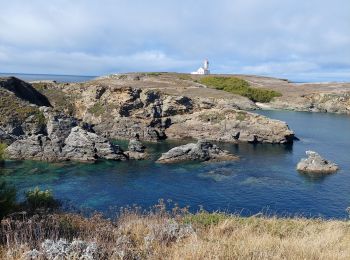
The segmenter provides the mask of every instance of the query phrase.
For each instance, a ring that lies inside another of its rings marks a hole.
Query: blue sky
[[[350,81],[350,0],[344,0],[210,0],[179,0],[175,1],[163,0],[102,0],[98,1],[82,0],[30,0],[0,0],[0,72],[96,75],[119,72],[144,71],[164,71],[187,72],[197,69],[205,57],[210,60],[212,73],[237,73],[267,75],[303,81],[333,80],[338,81]]]

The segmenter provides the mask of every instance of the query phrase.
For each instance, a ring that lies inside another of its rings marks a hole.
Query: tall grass
[[[275,97],[281,96],[281,93],[271,90],[260,88],[256,88],[250,87],[249,83],[245,80],[234,77],[224,77],[208,76],[200,79],[200,83],[216,89],[223,90],[232,93],[247,97],[248,98],[255,102],[260,102],[264,103],[269,102]]]
[[[196,214],[190,214],[184,211],[165,212],[162,206],[146,213],[138,209],[134,210],[122,210],[115,220],[105,219],[98,214],[88,218],[74,214],[56,214],[26,218],[9,218],[2,221],[0,229],[0,257],[7,259],[19,259],[35,248],[45,259],[45,254],[51,253],[43,250],[44,244],[51,244],[61,239],[68,244],[79,239],[96,245],[94,255],[99,255],[94,259],[262,259],[350,259],[350,224],[346,221],[297,218],[253,217],[246,218],[220,213],[214,213],[200,212]]]

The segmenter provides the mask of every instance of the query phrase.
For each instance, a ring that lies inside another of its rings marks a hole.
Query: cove
[[[95,164],[71,163],[62,163],[58,164],[27,161],[8,161],[0,167],[0,178],[13,184],[18,188],[19,200],[23,196],[23,192],[36,186],[53,190],[55,197],[64,201],[68,201],[76,207],[89,208],[108,213],[111,207],[116,208],[135,205],[147,208],[156,204],[159,199],[171,200],[182,206],[190,206],[190,210],[195,211],[202,205],[207,211],[222,211],[249,216],[261,211],[282,216],[302,215],[307,217],[344,218],[348,215],[345,210],[350,204],[350,117],[343,115],[279,111],[258,111],[258,113],[276,119],[286,121],[299,139],[293,145],[247,144],[218,144],[223,148],[241,157],[240,161],[219,163],[188,163],[165,165],[153,162],[162,153],[177,145],[186,143],[186,140],[180,142],[168,141],[154,144],[146,143],[151,154],[151,159],[144,161],[116,162],[102,161]],[[295,170],[297,162],[305,155],[305,150],[315,150],[328,159],[337,163],[341,168],[339,172],[333,175],[315,176],[300,174]],[[123,146],[127,143],[119,142]]]

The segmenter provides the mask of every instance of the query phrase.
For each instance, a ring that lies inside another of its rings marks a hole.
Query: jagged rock
[[[334,163],[330,162],[327,160],[321,157],[317,152],[311,151],[306,151],[306,156],[307,154],[308,158],[303,158],[297,165],[297,170],[301,172],[310,173],[334,173],[340,168]]]
[[[98,159],[123,160],[128,158],[119,147],[110,143],[107,139],[92,132],[83,124],[79,127],[80,122],[75,118],[54,111],[50,108],[44,107],[40,109],[45,117],[46,125],[46,132],[43,134],[32,133],[31,135],[25,136],[9,145],[7,149],[7,155],[9,159],[17,159],[22,160],[26,159],[50,161],[62,161],[66,160],[85,161],[94,161]]]
[[[134,138],[129,141],[128,150],[126,153],[128,155],[129,159],[138,160],[142,160],[147,158],[148,156],[148,155],[145,151],[146,148],[139,139],[139,137],[137,134],[135,138]]]
[[[130,151],[142,153],[144,152],[146,147],[145,147],[139,139],[137,136],[136,138],[134,138],[129,141],[128,150]]]
[[[39,92],[28,83],[17,78],[13,77],[7,77],[3,78],[0,78],[0,88],[4,88],[13,93],[19,98],[27,101],[30,103],[40,106],[51,106],[50,103],[46,97]]]
[[[211,140],[212,141],[235,142],[239,141],[243,142],[258,143],[278,143],[276,144],[292,143],[294,139],[294,132],[290,130],[287,124],[278,120],[273,120],[263,116],[252,113],[234,109],[211,109],[198,112],[188,115],[184,115],[172,117],[172,123],[170,127],[166,129],[165,133],[168,138],[179,139],[190,138]]]
[[[62,150],[62,157],[70,160],[85,161],[93,161],[100,158],[114,160],[126,160],[127,158],[119,147],[110,143],[108,140],[94,133],[89,132],[78,126],[71,129],[71,133],[69,135],[65,140],[65,145]]]
[[[163,163],[172,163],[184,161],[223,161],[236,160],[239,158],[231,154],[227,151],[221,149],[216,145],[204,140],[201,140],[196,143],[191,143],[173,148],[167,152],[162,154],[162,156],[156,162]]]

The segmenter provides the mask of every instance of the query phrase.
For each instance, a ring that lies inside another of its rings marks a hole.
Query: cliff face
[[[230,142],[275,143],[287,143],[293,141],[294,134],[284,122],[269,119],[263,116],[240,110],[241,107],[254,107],[250,101],[244,98],[232,96],[226,97],[224,92],[214,93],[208,92],[204,95],[206,90],[202,87],[188,91],[186,95],[156,86],[148,87],[125,84],[109,84],[99,81],[84,83],[60,84],[52,82],[42,82],[31,85],[14,78],[1,80],[0,97],[0,108],[2,115],[0,122],[0,142],[8,143],[7,154],[10,159],[27,159],[56,161],[69,160],[92,161],[102,158],[117,160],[125,160],[129,157],[118,147],[109,142],[108,139],[130,139],[136,136],[143,140],[149,140],[156,141],[168,138],[173,139],[191,138]]]
[[[263,116],[243,111],[238,109],[240,104],[231,99],[226,99],[222,97],[188,96],[172,94],[160,88],[149,88],[109,85],[101,84],[95,81],[95,84],[74,84],[62,87],[52,85],[48,88],[53,88],[75,99],[71,102],[74,106],[74,115],[85,122],[93,125],[96,132],[104,137],[118,139],[129,139],[137,135],[144,140],[161,140],[167,138],[175,139],[190,138],[230,142],[238,141],[260,143],[285,143],[292,142],[294,134],[284,122],[269,119]],[[55,103],[54,97],[51,103]]]

